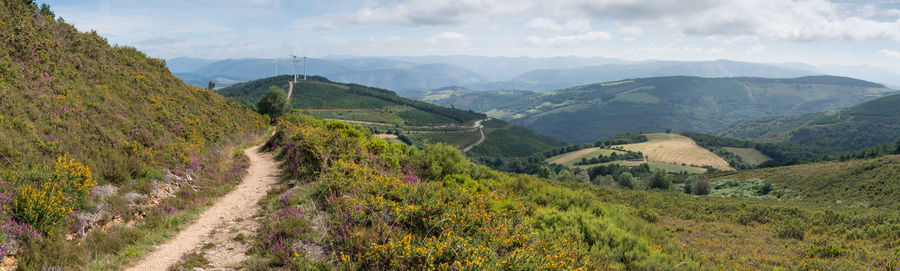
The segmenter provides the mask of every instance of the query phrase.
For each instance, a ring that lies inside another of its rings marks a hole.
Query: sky
[[[110,0],[38,0],[49,5],[56,14],[82,31],[94,30],[114,44],[133,46],[151,56],[160,58],[189,57],[213,59],[285,57],[291,53],[313,57],[342,55],[377,56],[463,55],[529,57],[575,56],[616,58],[626,60],[707,60],[726,59],[751,62],[856,65],[871,65],[900,73],[900,0],[867,1],[787,0],[586,0],[387,0],[315,0],[303,1],[281,0],[156,0],[152,1]]]

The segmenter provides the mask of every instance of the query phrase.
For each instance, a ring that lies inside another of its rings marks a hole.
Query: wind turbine
[[[274,58],[273,61],[275,73],[274,76],[277,76],[278,74],[278,59],[276,58]]]
[[[292,58],[294,73],[293,82],[297,82],[297,78],[299,66],[299,61],[300,61],[296,55],[290,55]]]
[[[303,79],[304,81],[307,80],[306,63],[306,58],[307,57],[303,56]]]

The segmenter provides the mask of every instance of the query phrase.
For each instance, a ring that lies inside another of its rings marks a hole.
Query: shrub
[[[427,145],[420,151],[413,154],[411,162],[418,168],[423,177],[434,180],[441,180],[445,175],[458,174],[465,174],[467,170],[472,164],[454,147],[446,144],[439,143],[434,145]]]
[[[786,239],[790,238],[799,240],[803,240],[805,234],[805,230],[802,222],[798,220],[786,220],[774,226],[775,236],[778,238]]]
[[[649,184],[650,188],[659,189],[669,189],[671,185],[671,181],[666,172],[661,169],[657,169],[651,177]]]
[[[47,167],[33,170],[19,176],[19,182],[24,184],[17,187],[17,192],[11,208],[13,218],[21,222],[27,223],[44,233],[55,235],[63,229],[65,219],[70,215],[75,207],[85,207],[91,189],[97,184],[93,179],[90,168],[64,155],[58,158],[53,168]]]
[[[257,111],[261,114],[267,115],[274,119],[280,116],[284,113],[287,103],[287,98],[284,90],[279,87],[275,86],[271,86],[266,94],[257,104]]]
[[[627,172],[622,172],[616,180],[619,185],[626,188],[633,189],[634,187],[633,177],[631,173]]]
[[[763,183],[762,187],[761,185],[758,192],[759,195],[766,195],[770,193],[773,189],[773,185],[771,181],[767,180]]]
[[[709,194],[711,190],[711,186],[706,178],[701,176],[701,177],[697,178],[692,184],[692,189],[693,194],[698,195],[705,195]]]

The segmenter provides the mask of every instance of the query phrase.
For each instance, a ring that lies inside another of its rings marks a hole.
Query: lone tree
[[[273,120],[282,115],[285,110],[286,104],[286,95],[283,89],[279,87],[275,86],[271,86],[265,96],[258,102],[256,107],[258,112],[269,116]]]
[[[649,184],[650,188],[659,189],[664,189],[662,190],[668,189],[671,185],[671,181],[664,170],[658,168],[651,177]]]
[[[634,188],[634,183],[632,174],[628,172],[624,172],[620,174],[616,180],[617,184],[621,185],[620,186],[632,189]]]
[[[210,80],[208,84],[208,85],[207,89],[211,91],[212,90],[215,88],[215,82],[211,80]]]

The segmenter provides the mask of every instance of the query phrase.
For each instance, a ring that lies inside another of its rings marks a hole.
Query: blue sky
[[[169,58],[182,56],[214,59],[256,57],[268,58],[300,53],[313,57],[333,55],[382,56],[420,55],[547,56],[596,56],[635,60],[657,59],[670,60],[703,60],[726,59],[756,62],[799,62],[812,64],[871,65],[900,72],[900,0],[871,1],[781,0],[496,0],[425,1],[419,0],[376,1],[325,0],[299,1],[283,0],[117,1],[97,0],[69,1],[37,1],[50,4],[55,13],[83,31],[96,30],[114,44],[134,46],[154,57]]]

